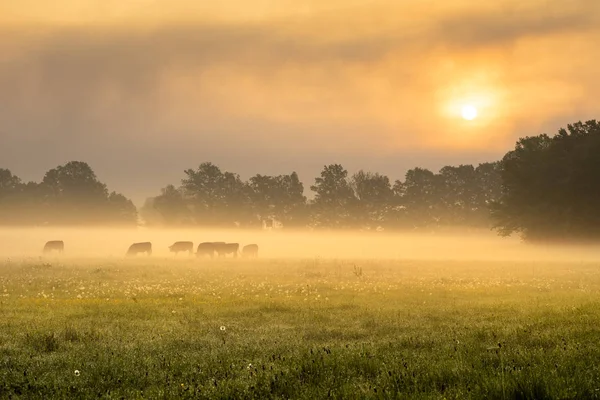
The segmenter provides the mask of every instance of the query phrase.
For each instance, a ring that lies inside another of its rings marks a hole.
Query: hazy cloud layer
[[[583,0],[564,2],[501,2],[497,4],[465,7],[466,3],[404,2],[351,3],[347,8],[334,1],[330,6],[286,13],[282,8],[261,18],[239,11],[238,20],[213,17],[183,19],[185,2],[175,2],[178,19],[140,23],[126,13],[117,20],[98,17],[95,23],[73,24],[12,11],[13,24],[6,23],[0,35],[0,164],[28,179],[39,179],[44,170],[72,159],[88,160],[108,185],[139,199],[180,178],[183,169],[211,160],[246,177],[251,173],[280,173],[298,170],[307,186],[325,162],[342,162],[351,170],[371,168],[401,178],[405,169],[417,165],[436,168],[449,163],[477,162],[500,157],[521,135],[556,131],[558,127],[574,120],[596,118],[599,114],[597,68],[600,57],[600,2]],[[458,117],[461,104],[476,104],[482,117],[468,124]]]

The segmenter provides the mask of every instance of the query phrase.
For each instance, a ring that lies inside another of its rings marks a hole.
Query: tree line
[[[409,228],[427,228],[446,225],[489,226],[489,205],[500,193],[499,163],[484,163],[475,167],[471,165],[448,166],[435,173],[427,169],[415,168],[408,171],[404,180],[392,182],[387,176],[362,170],[350,176],[341,164],[326,165],[310,187],[314,195],[309,201],[304,194],[305,189],[296,172],[277,176],[256,175],[244,182],[238,174],[222,170],[209,161],[194,169],[186,170],[180,186],[169,185],[162,189],[161,194],[148,200],[141,210],[142,217],[149,225],[183,226],[255,227],[268,226],[274,223],[285,229],[306,227],[340,229],[383,230]]]
[[[303,228],[382,230],[407,229],[436,229],[447,226],[486,227],[494,229],[501,235],[519,234],[527,240],[556,240],[600,238],[600,126],[596,120],[569,124],[552,137],[546,134],[522,138],[500,161],[471,165],[445,166],[437,172],[418,167],[408,170],[403,179],[394,181],[382,174],[360,170],[351,176],[341,164],[326,165],[309,187],[312,198],[306,198],[304,185],[296,172],[279,176],[255,175],[244,182],[237,173],[222,170],[211,162],[201,163],[198,168],[185,170],[180,183],[167,185],[158,195],[147,200],[139,212],[142,222],[148,226],[241,227],[253,228],[274,225],[284,229]],[[41,225],[114,224],[135,225],[138,221],[138,212],[131,201],[121,194],[108,191],[106,185],[99,182],[90,166],[82,162],[71,162],[47,172],[40,183],[25,183],[6,169],[0,169],[0,225]]]
[[[133,203],[121,193],[109,192],[106,185],[98,180],[92,168],[84,162],[74,161],[47,171],[41,182],[24,182],[8,170],[0,168],[0,225],[11,226],[80,225],[135,225],[137,221],[137,210]]]

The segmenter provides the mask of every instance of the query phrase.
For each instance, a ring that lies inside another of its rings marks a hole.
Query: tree
[[[10,170],[0,168],[0,199],[11,193],[19,189],[21,184],[21,179],[15,175],[12,174]]]
[[[145,200],[139,212],[141,219],[142,225],[147,226],[160,226],[164,224],[164,219],[161,213],[157,210],[155,205],[155,201],[158,196],[154,197],[150,197]]]
[[[578,122],[560,130],[553,138],[545,134],[520,139],[513,150],[507,153],[501,162],[502,188],[500,198],[493,206],[494,226],[503,237],[518,232],[527,240],[547,240],[596,239],[600,237],[600,210],[598,206],[600,198],[600,125],[595,119],[584,123]]]
[[[49,188],[56,197],[70,200],[97,201],[103,200],[107,197],[108,192],[105,184],[99,182],[93,170],[87,163],[78,161],[73,161],[61,166],[57,167],[48,171],[43,178],[42,184]]]
[[[109,221],[113,221],[114,224],[123,225],[135,225],[137,222],[137,210],[133,202],[122,194],[113,191],[109,194],[108,199],[107,216]]]
[[[436,225],[440,219],[440,211],[442,208],[442,203],[441,199],[442,187],[440,177],[429,170],[417,167],[406,172],[405,182],[397,181],[394,188],[395,193],[399,196],[399,201],[404,210],[404,216],[406,219],[406,224],[415,228]]]
[[[311,190],[315,192],[315,197],[311,205],[313,222],[314,226],[340,228],[347,228],[355,226],[353,219],[352,209],[356,203],[356,198],[353,190],[346,178],[348,173],[340,164],[333,164],[328,166],[325,166],[319,177],[315,178],[315,185],[311,186]]]
[[[372,229],[383,227],[388,219],[393,204],[394,194],[388,177],[377,173],[365,172],[361,170],[351,177],[350,184],[356,198],[355,206],[353,211],[356,215],[357,221],[360,226],[365,228]]]
[[[491,228],[490,208],[494,202],[500,198],[502,185],[501,168],[501,163],[498,161],[479,164],[475,171],[476,184],[478,189],[475,194],[475,202],[476,208],[473,221],[474,225],[483,225]]]
[[[165,188],[161,189],[161,194],[158,196],[152,199],[152,208],[160,215],[162,224],[174,226],[190,223],[191,214],[183,194],[183,190],[175,188],[173,185],[167,185]],[[149,215],[146,209],[145,215]]]
[[[458,166],[446,166],[441,169],[439,174],[441,189],[441,198],[443,210],[440,214],[441,222],[445,225],[458,225],[463,226],[470,225],[477,208],[477,194],[478,190],[476,170],[472,165],[462,165]]]
[[[133,204],[122,195],[114,192],[109,194],[106,185],[98,180],[92,168],[85,162],[73,161],[53,169],[47,172],[38,188],[31,188],[40,201],[42,223],[69,225],[74,224],[135,224],[137,220],[137,212]]]
[[[251,178],[248,183],[251,193],[252,208],[261,221],[276,220],[282,223],[284,227],[296,227],[306,223],[305,217],[306,199],[303,193],[304,189],[303,185],[300,181],[295,171],[289,175],[271,176],[257,175]]]
[[[304,195],[304,186],[300,180],[296,172],[293,172],[289,175],[284,175],[279,177],[279,183],[284,189],[284,196],[285,200],[283,208],[283,212],[279,217],[284,227],[299,227],[306,226],[308,222],[308,216],[307,199]]]
[[[18,222],[19,214],[18,210],[20,200],[22,200],[23,185],[20,178],[12,174],[10,170],[6,169],[0,169],[0,223],[13,224]]]
[[[182,188],[184,196],[193,216],[195,223],[199,225],[213,226],[217,225],[232,226],[256,225],[258,221],[251,211],[250,202],[250,188],[242,182],[239,175],[229,172],[222,172],[219,167],[209,162],[201,163],[197,170],[189,169],[185,171],[186,177],[182,181]]]

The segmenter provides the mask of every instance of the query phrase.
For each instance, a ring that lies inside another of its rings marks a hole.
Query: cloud
[[[113,178],[120,168],[113,166],[131,161],[131,171],[178,169],[210,159],[233,165],[275,165],[287,165],[282,154],[294,152],[294,160],[320,165],[328,157],[380,165],[377,160],[404,156],[418,150],[425,160],[439,159],[446,151],[448,161],[458,154],[501,154],[520,134],[535,134],[550,121],[585,118],[599,111],[595,101],[599,30],[600,3],[594,0],[576,0],[567,2],[528,2],[503,1],[493,5],[469,5],[440,10],[382,2],[372,7],[359,4],[347,10],[336,9],[258,21],[161,23],[128,27],[123,25],[55,26],[33,29],[31,25],[16,25],[0,34],[0,157],[26,170],[52,167],[70,159],[94,159]],[[489,108],[482,113],[481,124],[468,128],[439,111],[447,104],[471,98],[475,92]]]

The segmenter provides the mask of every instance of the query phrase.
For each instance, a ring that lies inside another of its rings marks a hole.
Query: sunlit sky
[[[600,0],[467,1],[463,0],[227,0],[223,1],[183,0],[0,0],[0,167],[8,168],[26,180],[40,180],[45,170],[71,160],[89,161],[101,180],[139,202],[169,183],[178,183],[185,170],[208,160],[247,179],[251,174],[281,174],[296,170],[308,188],[325,163],[342,163],[351,172],[362,169],[386,173],[393,179],[402,178],[406,169],[421,165],[435,170],[447,164],[474,163],[499,159],[521,136],[553,133],[568,123],[600,117]],[[469,122],[461,117],[464,106],[476,107],[478,116]]]

